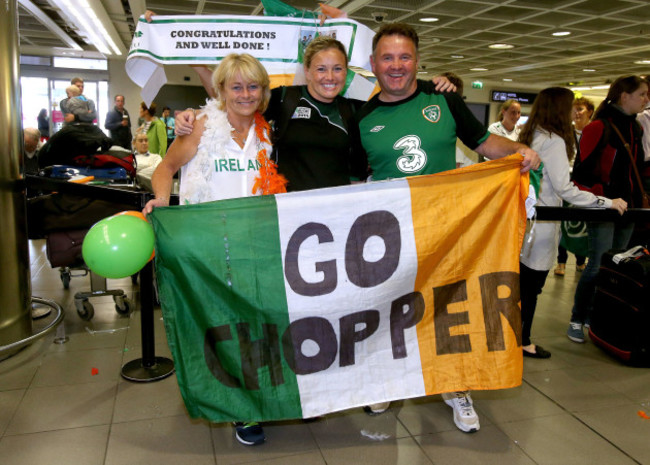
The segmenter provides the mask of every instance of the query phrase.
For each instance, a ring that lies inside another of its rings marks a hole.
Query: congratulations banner
[[[126,63],[126,71],[130,78],[143,89],[142,94],[146,102],[151,102],[166,80],[162,64],[217,64],[229,53],[248,53],[260,60],[270,75],[290,75],[292,79],[300,65],[303,49],[317,35],[328,35],[334,37],[344,44],[348,52],[350,65],[370,70],[369,58],[372,51],[372,40],[374,32],[362,24],[350,19],[332,19],[319,26],[319,20],[309,18],[205,15],[207,16],[155,16],[149,24],[143,17],[139,20]],[[368,83],[367,87],[372,91],[375,86]]]
[[[528,180],[519,174],[521,157],[517,155],[441,174],[303,192],[156,209],[151,216],[156,238],[156,267],[167,337],[175,362],[180,389],[190,415],[214,421],[275,420],[308,417],[379,402],[423,396],[449,391],[510,388],[522,383],[521,325],[518,282],[519,253],[525,227],[525,202]]]

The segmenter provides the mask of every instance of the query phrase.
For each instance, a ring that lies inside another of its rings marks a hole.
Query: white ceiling
[[[491,82],[501,82],[505,79],[513,79],[509,85],[540,88],[552,85],[566,85],[571,82],[589,85],[602,85],[623,74],[649,74],[650,65],[633,64],[639,60],[650,60],[650,2],[646,0],[510,0],[500,1],[478,0],[329,0],[329,4],[348,12],[348,16],[374,29],[380,25],[373,19],[376,12],[382,12],[385,21],[405,21],[416,28],[421,38],[421,65],[431,72],[453,71],[465,79],[481,79]],[[95,5],[101,2],[124,46],[128,51],[134,27],[134,20],[147,8],[159,14],[221,14],[258,15],[263,13],[259,0],[88,0]],[[34,8],[19,7],[19,22],[21,54],[59,55],[71,50],[69,44],[48,25],[47,17],[86,51],[81,54],[92,55],[97,51],[92,45],[86,44],[74,28],[58,15],[50,0],[30,0]],[[319,7],[317,0],[285,0],[291,6],[313,10]],[[487,47],[494,43],[507,43],[515,47],[508,50],[493,50]],[[439,22],[423,23],[418,19],[428,16],[438,17]],[[568,37],[555,37],[550,34],[560,30],[572,32]],[[476,67],[487,68],[487,71],[469,71]],[[595,69],[589,73],[583,69]],[[451,58],[460,55],[464,58]]]

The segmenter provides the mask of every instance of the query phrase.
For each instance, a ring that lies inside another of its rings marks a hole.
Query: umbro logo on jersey
[[[369,131],[372,132],[378,132],[382,130],[386,126],[380,125],[374,127]]]
[[[437,123],[439,121],[441,113],[440,107],[437,105],[432,105],[425,107],[422,111],[424,118],[433,123]]]
[[[311,115],[311,108],[297,106],[291,119],[310,119]]]

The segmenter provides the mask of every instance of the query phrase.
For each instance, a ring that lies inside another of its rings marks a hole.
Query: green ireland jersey
[[[379,180],[437,173],[455,168],[455,149],[457,136],[469,148],[474,149],[488,138],[489,134],[485,126],[478,121],[465,104],[461,97],[454,93],[437,93],[432,82],[418,81],[416,92],[406,99],[396,102],[381,102],[377,95],[365,105],[358,114],[359,127],[362,145],[375,180]]]

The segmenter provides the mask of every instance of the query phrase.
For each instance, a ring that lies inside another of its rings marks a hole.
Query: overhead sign
[[[515,100],[522,104],[532,104],[538,94],[534,93],[521,92],[515,91],[493,90],[491,93],[491,100],[494,102],[504,102],[510,99]]]

